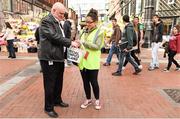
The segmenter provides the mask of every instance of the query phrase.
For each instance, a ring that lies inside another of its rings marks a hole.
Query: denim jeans
[[[14,57],[15,58],[16,57],[13,43],[14,40],[13,39],[11,40],[7,40],[8,45],[7,48],[9,53],[9,57]]]
[[[117,55],[117,59],[118,57],[118,53],[119,55],[118,51],[119,52],[117,47],[116,47],[115,43],[112,43],[112,45],[109,51],[108,58],[107,56],[106,63],[109,63],[110,64],[112,58],[114,53]]]
[[[159,50],[160,43],[157,43],[153,42],[152,45],[152,61],[150,65],[151,68],[158,67],[159,67],[158,53],[158,48]]]
[[[133,57],[131,56],[131,52],[127,52],[121,51],[119,54],[119,63],[117,72],[118,72],[122,73],[122,69],[125,59],[132,64],[136,72],[139,68],[138,69],[138,65],[135,61]]]

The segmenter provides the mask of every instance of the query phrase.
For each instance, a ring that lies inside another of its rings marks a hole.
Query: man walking
[[[44,109],[45,113],[49,115],[51,117],[57,118],[58,114],[54,111],[54,106],[68,107],[69,105],[63,101],[61,96],[63,85],[64,63],[64,46],[68,47],[71,45],[77,48],[79,44],[76,42],[71,42],[71,40],[67,38],[65,38],[63,30],[60,24],[60,23],[64,18],[64,14],[66,10],[63,4],[59,2],[56,2],[53,6],[51,10],[51,13],[42,19],[39,29],[40,41],[40,45],[38,55],[40,62],[41,67],[42,69],[44,86],[45,98],[45,104]]]
[[[137,63],[139,68],[142,69],[142,64],[141,66],[140,60],[137,56],[138,53],[138,55],[142,52],[140,51],[141,47],[140,49],[141,45],[140,47],[142,40],[143,42],[143,28],[141,24],[139,22],[139,18],[138,17],[134,17],[133,22],[134,29],[136,33],[137,40],[137,44],[133,47],[133,50],[131,50],[131,55],[134,59],[136,63]],[[123,66],[123,68],[124,70],[128,62],[126,59]]]
[[[124,28],[121,40],[120,47],[121,50],[119,54],[119,63],[118,68],[116,72],[112,73],[112,75],[117,76],[121,76],[122,74],[122,69],[124,62],[125,57],[127,60],[128,61],[132,64],[135,70],[136,71],[132,74],[138,75],[137,74],[142,71],[141,70],[138,66],[138,65],[132,57],[131,54],[130,50],[131,52],[133,45],[133,35],[135,31],[134,30],[132,23],[129,22],[129,17],[128,15],[124,15],[123,17],[123,21],[125,25],[125,28]]]
[[[119,41],[121,37],[121,31],[119,25],[117,23],[117,19],[113,18],[112,21],[113,29],[113,33],[110,39],[109,43],[113,42],[112,43],[112,45],[109,52],[108,56],[106,60],[106,63],[102,64],[105,66],[109,66],[113,55],[115,53],[117,56],[118,59],[118,50],[117,46],[119,43]]]
[[[149,68],[147,69],[150,71],[155,70],[153,69],[158,69],[159,67],[158,54],[158,50],[160,45],[162,41],[163,29],[163,24],[158,15],[154,15],[153,18],[154,25],[153,32],[153,36],[151,45],[152,47],[152,61]]]

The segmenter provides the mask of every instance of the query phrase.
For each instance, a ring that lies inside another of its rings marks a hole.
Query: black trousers
[[[7,46],[8,51],[9,53],[9,57],[15,58],[16,56],[14,48],[14,43],[13,45],[14,40],[13,39],[11,40],[7,40],[8,45]]]
[[[172,62],[177,66],[175,67],[180,68],[180,66],[176,60],[175,61],[174,57],[176,54],[176,52],[171,50],[169,50],[168,57],[168,63],[167,70],[169,70],[172,64]]]
[[[62,100],[61,95],[63,86],[63,82],[64,66],[64,62],[53,62],[53,65],[49,65],[49,62],[44,60],[40,60],[41,67],[42,69],[44,85],[45,99],[45,107],[44,107],[46,111],[50,111],[54,110],[54,104],[56,103],[60,103]]]
[[[97,100],[99,99],[99,91],[100,93],[99,89],[99,85],[97,80],[98,76],[98,71],[100,70],[89,70],[84,68],[83,70],[80,70],[83,81],[84,90],[86,95],[87,100],[88,99],[91,99],[91,85],[93,90],[94,95]]]
[[[134,50],[132,50],[131,53],[131,55],[134,59],[137,64],[140,65],[140,61],[136,55],[136,51]],[[128,64],[128,60],[126,58],[125,61],[123,65],[124,67]]]

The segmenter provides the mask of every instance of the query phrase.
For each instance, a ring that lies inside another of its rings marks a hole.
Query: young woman
[[[79,64],[79,66],[81,74],[83,81],[84,90],[86,95],[86,99],[84,103],[81,106],[81,108],[85,109],[86,108],[90,105],[92,104],[91,91],[91,87],[92,85],[93,92],[96,100],[95,101],[95,109],[101,109],[100,101],[99,99],[99,95],[100,91],[99,90],[99,86],[97,78],[98,78],[98,73],[100,66],[100,61],[101,49],[104,41],[104,35],[102,31],[101,32],[97,26],[98,19],[98,15],[97,10],[93,9],[91,9],[87,15],[86,20],[86,29],[82,34],[80,38],[81,42],[82,43],[81,48],[85,50],[86,53],[84,57]]]
[[[180,70],[180,66],[176,60],[174,58],[177,53],[180,53],[180,25],[175,25],[172,31],[172,36],[170,37],[169,44],[168,60],[168,64],[166,68],[164,70],[165,72],[169,72],[170,68],[172,64],[172,61],[176,66],[176,70]]]
[[[5,22],[6,27],[4,35],[2,38],[2,39],[6,39],[8,44],[7,48],[9,53],[8,59],[9,58],[16,58],[15,49],[14,51],[14,46],[13,41],[14,43],[15,36],[13,32],[13,30],[9,22]]]

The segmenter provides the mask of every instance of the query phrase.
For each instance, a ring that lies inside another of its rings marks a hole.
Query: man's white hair
[[[54,11],[52,10],[57,10],[58,9],[67,11],[64,5],[60,2],[56,2],[55,5],[54,3],[51,9],[51,13]]]

